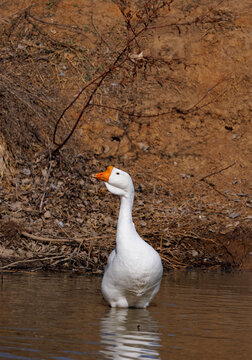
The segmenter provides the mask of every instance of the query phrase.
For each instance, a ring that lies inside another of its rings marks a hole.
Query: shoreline
[[[1,233],[3,235],[3,227],[6,235],[5,239],[1,234],[0,255],[0,271],[29,271],[34,272],[39,271],[62,272],[77,273],[91,275],[102,275],[107,261],[107,256],[113,249],[115,244],[111,243],[106,249],[106,255],[104,247],[99,241],[86,243],[80,239],[64,239],[48,238],[32,235],[20,229],[17,224],[13,222],[3,224]],[[242,250],[242,254],[238,252],[236,247],[236,254],[231,253],[230,234],[226,238],[222,236],[217,240],[204,246],[204,252],[198,259],[200,250],[186,251],[184,255],[186,260],[182,262],[177,259],[176,255],[166,251],[157,246],[153,245],[160,254],[165,272],[172,270],[196,270],[209,271],[213,270],[230,271],[251,270],[252,254],[250,252],[246,258],[244,255],[244,247],[246,244],[246,237],[239,239]],[[222,251],[222,259],[213,256],[213,251],[220,254]],[[249,229],[242,229],[244,234],[248,234]],[[235,245],[237,239],[233,238],[233,242]]]

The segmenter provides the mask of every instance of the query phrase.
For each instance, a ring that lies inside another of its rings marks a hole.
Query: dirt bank
[[[252,139],[251,128],[252,8],[249,0],[204,2],[200,1],[148,1],[144,2],[122,1],[26,1],[6,1],[1,5],[0,102],[0,174],[2,181],[0,189],[0,270],[15,268],[66,270],[101,273],[109,253],[114,246],[119,200],[106,192],[104,186],[92,179],[91,174],[105,169],[106,165],[114,165],[129,172],[134,180],[136,195],[133,215],[138,232],[159,251],[166,269],[191,267],[252,269],[251,159]]]

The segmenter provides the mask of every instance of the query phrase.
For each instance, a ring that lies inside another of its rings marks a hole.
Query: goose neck
[[[118,221],[117,226],[117,233],[116,237],[117,241],[117,250],[120,251],[125,251],[125,246],[128,246],[128,243],[134,240],[136,231],[132,219],[132,215],[133,199],[134,195],[132,196],[126,196],[128,197],[123,196],[121,197],[121,201]]]
[[[119,214],[118,225],[123,224],[132,223],[132,211],[133,205],[134,195],[130,194],[129,196],[122,196],[121,199],[120,209]]]

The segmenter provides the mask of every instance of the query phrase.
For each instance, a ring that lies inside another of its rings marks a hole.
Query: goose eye
[[[118,173],[117,171],[116,175],[120,175],[119,171]]]

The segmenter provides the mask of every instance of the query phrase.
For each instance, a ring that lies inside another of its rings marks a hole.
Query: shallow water
[[[177,273],[172,272],[164,277],[160,291],[153,304],[147,310],[139,309],[110,309],[101,297],[100,288],[101,277],[74,276],[62,274],[3,273],[0,277],[0,359],[55,359],[59,360],[92,359],[195,359],[223,359],[252,359],[252,273],[205,273],[201,272]]]

